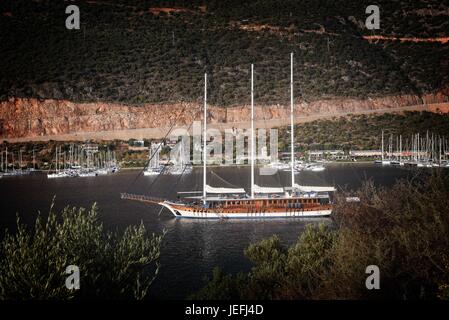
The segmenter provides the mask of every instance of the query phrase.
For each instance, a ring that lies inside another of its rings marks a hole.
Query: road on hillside
[[[121,140],[138,139],[160,139],[165,137],[171,128],[160,127],[158,128],[147,128],[131,129],[111,131],[85,132],[79,132],[67,134],[39,136],[33,137],[9,138],[2,138],[2,141],[7,141],[11,143],[35,141],[47,141],[51,140],[60,141],[74,141],[97,140],[112,140],[117,139]],[[322,113],[300,117],[295,117],[295,124],[303,123],[318,120],[329,119],[353,115],[370,114],[395,113],[407,111],[428,111],[435,112],[439,109],[445,112],[449,111],[449,103],[445,103],[427,104],[401,107],[343,112]],[[290,118],[259,120],[255,121],[255,128],[262,128],[267,129],[285,126],[290,124]],[[208,125],[209,128],[215,128],[220,130],[245,128],[246,129],[250,127],[250,121],[245,121],[241,122],[215,123]],[[189,128],[175,126],[172,131],[177,128]]]

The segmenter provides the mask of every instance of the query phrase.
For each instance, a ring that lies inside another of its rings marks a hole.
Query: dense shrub
[[[203,299],[222,299],[224,295],[229,294],[231,298],[245,299],[449,299],[449,272],[448,263],[449,241],[449,175],[445,173],[435,174],[421,173],[406,181],[399,181],[392,188],[376,187],[369,181],[354,194],[360,198],[360,202],[346,202],[347,193],[341,193],[337,196],[333,225],[309,224],[296,243],[287,248],[282,245],[276,236],[249,246],[245,253],[253,265],[250,272],[236,276],[226,275],[216,269],[210,282],[193,297]],[[380,269],[380,290],[367,290],[365,283],[367,276],[366,267],[370,265],[377,265]]]
[[[39,215],[33,229],[28,228],[17,220],[18,231],[14,234],[7,234],[0,245],[0,299],[26,300],[31,299],[128,298],[142,299],[147,296],[149,287],[159,272],[160,247],[163,236],[148,235],[143,225],[127,227],[123,234],[106,232],[98,217],[97,208],[94,204],[90,210],[79,209],[66,207],[59,216],[51,209],[48,218],[44,219]],[[68,290],[64,284],[68,276],[65,272],[68,265],[78,266],[80,271],[80,290]]]

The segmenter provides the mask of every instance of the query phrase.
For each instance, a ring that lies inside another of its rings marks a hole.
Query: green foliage
[[[355,195],[361,199],[360,203],[346,201],[347,193],[343,192],[337,195],[333,225],[308,225],[295,244],[286,249],[275,236],[250,246],[245,253],[253,264],[251,272],[234,277],[221,274],[206,285],[207,291],[201,291],[197,298],[210,299],[222,299],[225,292],[218,296],[216,288],[228,287],[226,292],[239,290],[241,299],[443,299],[449,299],[449,273],[447,253],[449,249],[449,239],[447,235],[449,231],[449,174],[442,172],[432,174],[421,172],[410,180],[398,181],[392,188],[376,187],[369,180]],[[381,290],[367,290],[365,286],[366,275],[365,270],[368,265],[376,265],[380,267]]]
[[[125,298],[143,299],[147,296],[149,287],[159,272],[160,247],[163,236],[153,235],[149,238],[143,225],[127,227],[123,234],[106,232],[98,218],[97,207],[95,203],[90,210],[66,207],[62,212],[60,217],[51,209],[47,219],[39,215],[32,231],[17,220],[18,231],[15,235],[7,233],[0,245],[0,299],[26,300],[31,299]],[[77,265],[80,270],[80,290],[69,290],[65,287],[66,269],[68,265]]]
[[[274,0],[242,1],[233,0],[183,1],[127,1],[126,5],[116,1],[78,1],[82,14],[80,30],[68,30],[64,28],[66,2],[17,0],[0,3],[1,12],[0,23],[2,49],[0,53],[0,101],[11,96],[64,99],[75,101],[104,101],[137,104],[188,101],[197,101],[202,91],[202,75],[206,70],[210,76],[209,102],[219,105],[234,105],[249,102],[249,63],[255,63],[255,77],[256,103],[288,103],[289,53],[295,52],[295,97],[302,101],[336,96],[353,97],[365,97],[392,94],[419,94],[440,89],[447,84],[448,76],[447,68],[448,46],[437,43],[370,43],[361,37],[368,31],[362,26],[366,18],[365,9],[370,1],[324,0],[304,1],[288,0],[280,2]],[[382,30],[387,30],[387,35],[429,37],[443,36],[448,24],[444,15],[419,15],[417,9],[429,7],[437,11],[445,11],[438,0],[416,1],[397,1],[381,0],[376,2],[386,14],[382,15]],[[191,11],[156,15],[150,12],[149,7],[185,7]],[[247,31],[239,26],[271,26],[262,31]],[[206,13],[198,9],[201,4],[207,5]]]
[[[246,290],[250,299],[255,299],[259,297],[270,299],[276,298],[276,292],[282,284],[282,278],[285,273],[285,267],[286,255],[285,248],[281,245],[280,240],[276,235],[270,238],[249,246],[245,251],[246,256],[254,265],[249,277],[249,286]]]
[[[330,273],[332,265],[332,261],[330,257],[330,253],[336,241],[336,233],[324,224],[319,224],[318,226],[308,225],[305,230],[300,236],[298,242],[289,248],[286,266],[286,272],[290,277],[289,282],[293,285],[287,286],[284,285],[284,290],[281,294],[283,298],[311,297],[314,293],[320,289]]]
[[[391,188],[374,187],[372,183],[367,183],[357,194],[361,200],[360,204],[346,203],[343,196],[338,199],[335,211],[335,218],[340,227],[340,240],[335,252],[335,275],[332,279],[335,286],[334,295],[350,298],[366,297],[367,293],[362,284],[363,277],[362,272],[367,265],[374,264],[380,266],[383,289],[379,292],[372,292],[369,296],[376,296],[401,299],[436,298],[439,284],[447,280],[449,275],[444,268],[449,247],[447,235],[449,231],[449,176],[445,171],[438,173],[419,172],[409,180],[398,182]]]
[[[429,112],[406,112],[402,113],[362,115],[353,115],[348,117],[326,120],[318,120],[311,122],[297,125],[295,129],[296,136],[295,140],[303,150],[318,149],[339,149],[366,150],[380,150],[381,146],[381,132],[383,129],[387,140],[390,135],[394,135],[395,139],[402,134],[402,139],[403,149],[411,148],[412,139],[411,135],[419,133],[424,137],[426,133],[438,135],[444,137],[449,137],[449,114],[441,114]],[[282,142],[289,141],[288,127],[284,127],[279,130],[279,140]],[[290,143],[279,143],[280,150],[286,150]]]
[[[199,292],[192,295],[191,298],[196,300],[200,299],[209,300],[213,299],[218,300],[235,300],[243,298],[242,291],[245,285],[246,277],[242,272],[235,276],[225,274],[218,268],[214,268],[211,280],[210,280],[206,286],[202,288]]]

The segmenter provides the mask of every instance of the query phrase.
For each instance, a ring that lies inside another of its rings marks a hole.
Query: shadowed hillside
[[[420,1],[378,1],[381,11],[381,29],[374,32],[364,29],[366,3],[362,1],[288,0],[284,1],[264,0],[242,2],[234,0],[190,1],[73,1],[81,10],[81,30],[69,30],[65,28],[65,1],[2,1],[0,5],[0,42],[2,46],[0,53],[0,101],[12,97],[28,97],[65,99],[77,102],[88,101],[119,102],[129,104],[160,103],[198,100],[202,93],[202,73],[209,72],[211,103],[222,106],[246,103],[249,98],[249,64],[255,62],[256,100],[260,104],[288,103],[289,53],[295,52],[295,95],[298,102],[336,97],[369,97],[402,94],[421,94],[438,90],[445,86],[449,73],[449,45],[436,42],[367,41],[363,35],[379,35],[428,38],[449,36],[443,32],[448,29],[448,7],[436,0]]]

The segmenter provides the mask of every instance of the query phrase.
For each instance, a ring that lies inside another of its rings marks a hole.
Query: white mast
[[[418,163],[419,159],[419,133],[418,133],[415,138],[415,154],[416,160]]]
[[[204,78],[204,110],[203,123],[204,121],[203,128],[203,203],[206,204],[206,127],[207,107],[207,73],[205,73]]]
[[[402,163],[402,135],[400,135],[399,138],[399,162]]]
[[[390,139],[388,139],[388,160],[392,160],[391,159],[393,152],[393,136],[394,135],[390,134]]]
[[[22,151],[23,150],[19,149],[19,171],[22,172]]]
[[[294,153],[294,107],[293,86],[293,51],[291,54],[291,67],[290,88],[291,94],[290,98],[291,110],[290,109],[291,131],[291,181],[292,193],[294,186],[295,182],[294,169],[295,160]]]
[[[253,84],[254,80],[253,73],[254,69],[254,65],[252,63],[251,65],[251,198],[254,198],[254,141],[254,92],[254,88]]]
[[[416,152],[417,148],[416,143],[417,145],[417,138],[416,140],[417,136],[415,135],[413,135],[413,160],[416,161],[417,161],[417,154]]]
[[[383,163],[384,159],[384,132],[382,129],[382,148],[381,153],[382,153],[381,155],[381,159]]]

